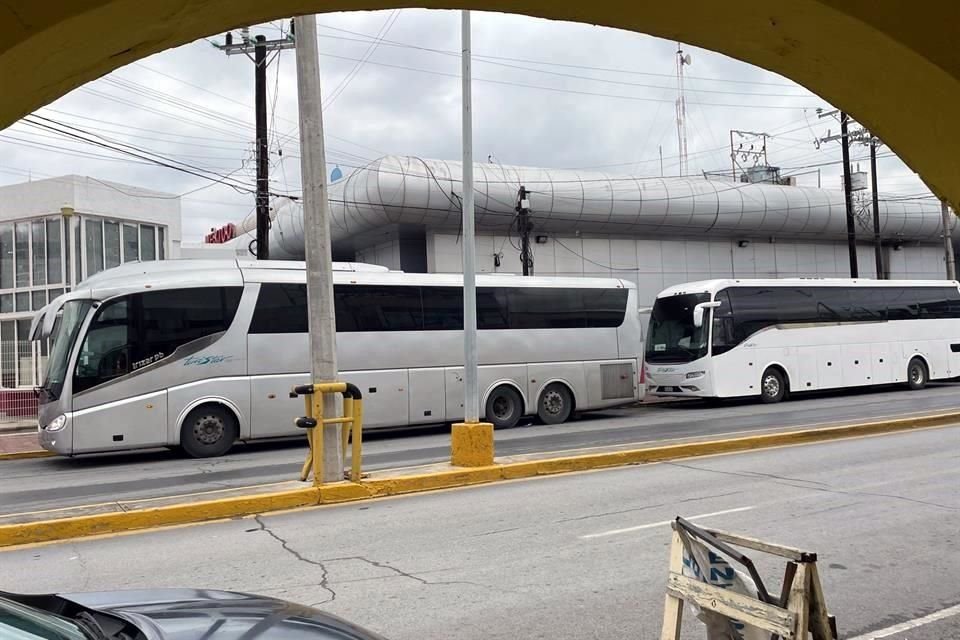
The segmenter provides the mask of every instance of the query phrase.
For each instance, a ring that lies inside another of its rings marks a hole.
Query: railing
[[[30,427],[36,425],[38,402],[32,389],[39,384],[46,361],[46,354],[40,349],[40,344],[28,341],[0,340],[0,429],[14,427]]]

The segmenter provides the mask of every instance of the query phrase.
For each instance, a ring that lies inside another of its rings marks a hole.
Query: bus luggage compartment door
[[[441,422],[446,420],[445,370],[441,368],[409,369],[409,424]]]
[[[106,403],[93,403],[87,411],[79,408],[73,417],[73,452],[78,453],[166,445],[167,433],[167,390],[162,390],[142,395]],[[74,400],[75,407],[82,402],[81,397]]]

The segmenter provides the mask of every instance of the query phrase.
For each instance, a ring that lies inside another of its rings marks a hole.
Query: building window
[[[63,280],[63,263],[61,249],[61,235],[62,227],[61,219],[48,219],[46,222],[46,234],[47,284],[60,284]]]
[[[14,249],[13,224],[2,224],[0,227],[0,289],[9,289],[14,287]]]
[[[23,292],[17,292],[15,295],[15,312],[21,312],[30,311],[30,293],[25,291]]]
[[[28,222],[20,222],[15,224],[15,251],[16,273],[16,287],[26,287],[30,286],[30,262],[29,258],[30,244],[30,227]]]
[[[45,290],[34,290],[31,294],[32,304],[32,308],[34,311],[38,311],[44,307],[47,303]]]
[[[129,262],[139,260],[138,241],[138,234],[136,225],[125,224],[123,227],[123,262]]]
[[[140,225],[140,260],[156,260],[156,250],[155,227],[151,225]]]
[[[120,228],[119,223],[116,222],[104,221],[104,245],[105,268],[108,269],[121,265],[121,251]]]
[[[45,234],[45,224],[43,220],[36,220],[31,223],[32,231],[32,242],[33,286],[42,285],[47,284],[46,267]]]
[[[64,288],[54,288],[49,290],[49,298],[51,301],[64,294]]]
[[[18,386],[34,386],[34,362],[32,344],[29,340],[29,334],[31,319],[21,319],[16,321],[17,339],[17,354]]]
[[[9,293],[5,294],[0,294],[0,313],[9,313],[13,312],[13,294]]]
[[[103,226],[101,220],[94,220],[88,219],[85,221],[86,233],[86,276],[89,277],[104,269],[103,240]]]
[[[165,227],[158,227],[158,253],[160,261],[165,259]]]
[[[17,347],[15,337],[15,324],[13,320],[0,322],[0,386],[7,388],[15,388],[17,385],[16,366],[16,359]]]

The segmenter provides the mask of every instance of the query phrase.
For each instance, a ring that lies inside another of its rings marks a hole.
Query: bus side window
[[[728,292],[724,290],[717,293],[714,300],[720,302],[720,306],[713,309],[712,338],[712,355],[719,355],[728,351],[737,344],[732,306]]]

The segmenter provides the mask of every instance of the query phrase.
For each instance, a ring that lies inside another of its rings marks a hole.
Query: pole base
[[[475,423],[453,423],[451,434],[451,464],[455,466],[468,467],[476,467],[489,466],[494,463],[494,446],[493,427],[492,423],[479,422]]]

